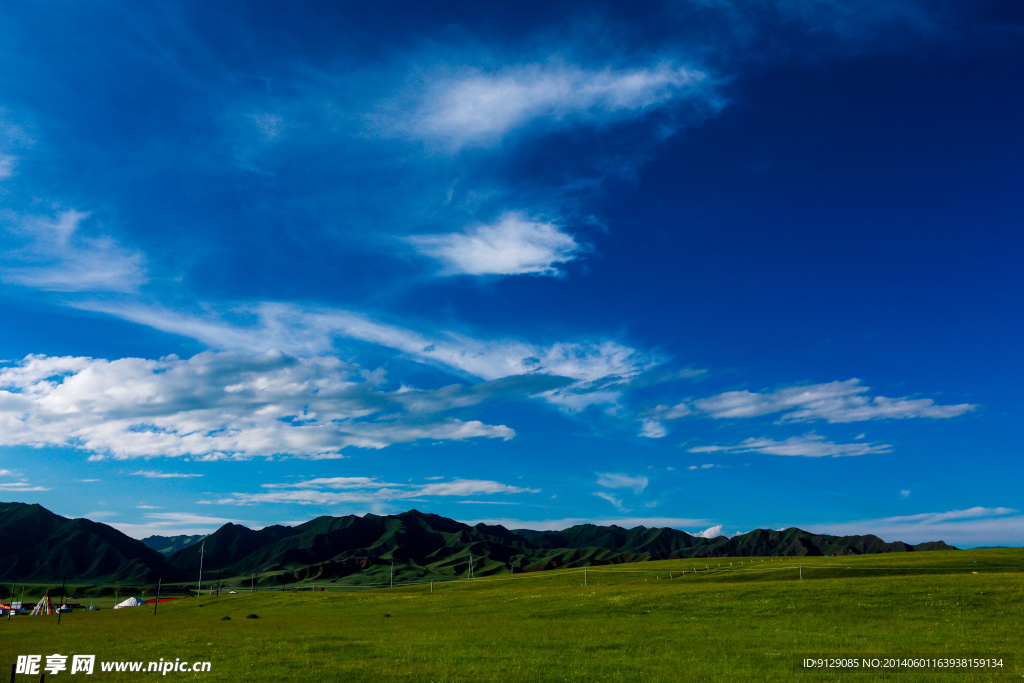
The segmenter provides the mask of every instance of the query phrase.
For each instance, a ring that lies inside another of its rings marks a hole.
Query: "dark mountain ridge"
[[[174,571],[160,554],[138,541],[109,526],[86,519],[70,519],[59,516],[36,504],[0,503],[0,571],[0,580],[36,580],[59,581],[65,576],[79,580],[115,582],[139,582],[154,581],[159,577],[172,575]]]
[[[915,545],[884,541],[873,535],[844,537],[814,534],[795,528],[778,531],[761,529],[732,537],[703,538],[672,528],[621,527],[584,524],[557,531],[512,530],[486,524],[469,525],[437,515],[411,510],[396,515],[322,516],[293,527],[276,525],[256,530],[231,523],[166,557],[111,527],[84,519],[65,519],[37,505],[0,502],[0,546],[6,549],[0,561],[0,580],[57,580],[64,576],[77,581],[152,583],[159,576],[166,582],[191,580],[202,559],[204,571],[235,577],[264,574],[263,582],[285,583],[306,579],[335,580],[357,574],[390,571],[391,564],[407,578],[466,576],[472,563],[475,576],[513,571],[517,572],[662,559],[761,556],[812,556],[956,549],[940,541]],[[160,542],[180,543],[180,537],[165,537]]]

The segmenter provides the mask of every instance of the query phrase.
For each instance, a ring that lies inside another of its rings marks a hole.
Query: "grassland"
[[[1024,669],[1024,550],[1012,549],[822,558],[729,558],[710,561],[666,561],[580,570],[541,572],[428,585],[403,586],[384,590],[286,591],[199,598],[150,607],[65,614],[59,627],[55,617],[19,617],[0,623],[0,666],[9,668],[17,654],[96,654],[98,660],[171,660],[211,661],[211,673],[170,673],[174,680],[231,681],[482,681],[945,680],[1022,680]],[[1006,665],[1001,672],[801,672],[795,664],[799,657],[817,655],[866,657],[900,655],[989,656],[1003,654]],[[137,680],[158,675],[151,673],[97,673],[85,680]]]

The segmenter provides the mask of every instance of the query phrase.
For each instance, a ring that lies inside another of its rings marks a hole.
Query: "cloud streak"
[[[133,538],[140,539],[155,535],[186,535],[209,534],[225,524],[230,523],[246,523],[244,520],[207,516],[181,512],[170,512],[166,513],[145,513],[144,518],[149,521],[138,523],[126,523],[110,522],[106,524]]]
[[[171,473],[150,470],[142,470],[130,473],[133,476],[141,476],[146,478],[155,479],[188,478],[202,477],[204,474]]]
[[[623,474],[611,473],[598,473],[597,485],[605,488],[616,489],[630,489],[636,494],[640,494],[647,486],[649,482],[648,478],[644,476],[631,476]]]
[[[263,488],[273,490],[262,493],[233,493],[231,497],[210,501],[199,501],[205,503],[239,505],[272,504],[331,505],[347,503],[378,503],[427,497],[460,497],[499,494],[540,493],[539,489],[512,486],[489,480],[455,479],[448,481],[434,481],[424,484],[399,484],[380,482],[377,478],[357,477],[338,477],[334,478],[321,478],[300,482],[281,484],[262,484]]]
[[[558,275],[560,271],[557,266],[575,259],[581,248],[571,235],[566,233],[553,223],[534,220],[519,212],[507,212],[494,223],[474,226],[461,233],[413,236],[408,240],[421,253],[437,260],[444,265],[442,273],[448,275]]]
[[[492,71],[464,68],[454,72],[439,70],[427,85],[409,118],[395,122],[395,130],[413,137],[441,142],[453,151],[469,147],[488,147],[496,145],[515,132],[537,125],[550,129],[572,125],[603,124],[638,118],[651,110],[682,99],[708,99],[707,74],[699,69],[668,62],[628,68],[589,68],[553,60],[543,63],[508,65]]]
[[[969,547],[989,545],[1011,545],[1024,546],[1024,516],[1016,509],[1004,507],[977,507],[965,509],[835,523],[813,524],[800,526],[808,531],[840,535],[873,534],[887,541],[899,540],[909,543],[918,543],[941,540],[962,547]]]
[[[784,388],[771,392],[730,391],[708,398],[692,401],[696,408],[714,418],[749,418],[782,412],[781,421],[803,422],[821,419],[831,423],[843,423],[882,419],[930,418],[945,419],[958,416],[975,409],[973,404],[936,405],[932,399],[889,398],[881,396],[867,396],[870,387],[861,386],[859,378],[840,382]]]
[[[689,448],[690,453],[738,452],[749,452],[783,456],[812,457],[834,457],[889,453],[892,449],[891,444],[876,444],[863,442],[843,444],[828,441],[822,436],[812,433],[797,437],[791,437],[782,441],[778,441],[767,438],[750,438],[737,445],[729,446],[714,445]]]
[[[515,435],[511,428],[421,413],[414,415],[402,410],[402,392],[383,389],[381,376],[329,357],[298,359],[274,351],[248,358],[233,352],[205,352],[185,361],[174,356],[156,360],[129,358],[111,361],[76,357],[29,356],[18,366],[0,369],[0,445],[69,446],[88,451],[96,458],[126,459],[158,456],[218,459],[284,455],[318,458],[338,458],[347,447],[375,449],[420,440],[461,440],[481,437],[509,439]],[[434,405],[443,410],[443,396]],[[154,471],[140,476],[162,476]]]
[[[0,279],[6,282],[48,291],[65,292],[135,292],[147,279],[143,253],[125,248],[109,237],[89,237],[79,229],[90,214],[67,209],[53,217],[35,216],[21,217],[11,213],[0,214],[0,222],[5,223],[10,236],[5,256],[0,257]]]

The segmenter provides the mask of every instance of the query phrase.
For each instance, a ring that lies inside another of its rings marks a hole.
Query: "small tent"
[[[43,598],[37,603],[31,614],[32,616],[39,615],[49,615],[56,614],[56,610],[51,600],[47,591]]]
[[[145,602],[135,597],[131,597],[116,605],[115,605],[113,609],[118,609],[130,607],[135,607],[145,605]]]

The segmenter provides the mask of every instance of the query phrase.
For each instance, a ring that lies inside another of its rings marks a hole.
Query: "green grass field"
[[[98,661],[176,659],[211,662],[210,673],[168,673],[169,679],[213,681],[624,681],[794,680],[1022,680],[1024,669],[1024,549],[1010,549],[818,558],[731,558],[708,561],[668,561],[588,569],[546,572],[439,583],[381,590],[285,591],[191,599],[148,607],[64,614],[59,627],[56,617],[18,617],[0,622],[0,664],[7,672],[18,654],[95,654]],[[904,655],[955,657],[1003,655],[1002,671],[800,671],[798,657],[884,657]],[[92,677],[62,672],[59,680],[138,680],[162,676],[157,673],[102,673],[98,666]]]

